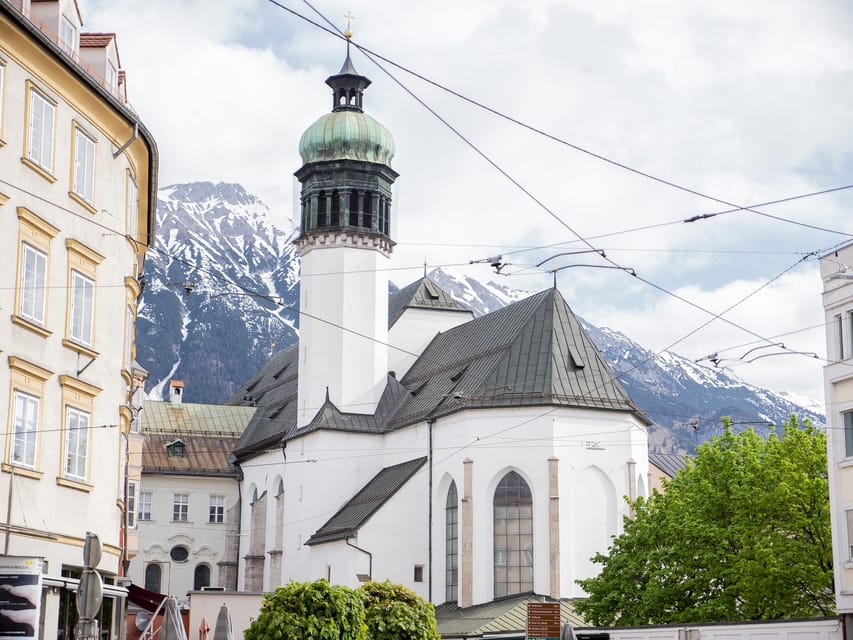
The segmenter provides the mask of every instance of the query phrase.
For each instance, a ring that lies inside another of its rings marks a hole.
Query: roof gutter
[[[155,140],[136,114],[118,100],[90,75],[43,32],[9,0],[0,0],[0,9],[36,40],[72,73],[96,93],[134,127],[134,139],[139,135],[149,150],[149,167],[148,216],[147,241],[145,246],[151,246],[155,236],[159,162],[159,154]]]
[[[350,540],[353,538],[346,538],[346,544],[351,547],[367,555],[369,559],[369,566],[368,575],[369,581],[372,581],[372,553],[366,550],[351,543]]]

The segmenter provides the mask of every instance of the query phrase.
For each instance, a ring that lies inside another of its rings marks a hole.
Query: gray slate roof
[[[428,278],[424,277],[399,290],[389,297],[389,329],[397,322],[407,308],[423,308],[456,312],[472,313],[456,301],[446,292]]]
[[[674,478],[677,473],[686,466],[687,456],[675,454],[648,453],[649,462],[653,464],[670,478]]]
[[[263,450],[283,440],[298,437],[318,429],[382,433],[470,408],[522,406],[560,406],[630,412],[646,424],[652,424],[633,402],[593,344],[557,289],[550,289],[438,334],[399,382],[391,376],[375,415],[345,414],[327,401],[308,426],[296,431],[297,350],[295,346],[277,354],[232,397],[230,404],[256,404],[257,411],[234,452],[238,459]],[[389,309],[408,308],[423,297],[424,281],[420,280],[390,296]],[[441,292],[434,308],[450,308],[439,301],[448,294]]]
[[[305,542],[307,546],[347,539],[354,536],[360,527],[391,497],[426,463],[427,457],[420,457],[406,462],[384,468],[375,476],[315,533]]]

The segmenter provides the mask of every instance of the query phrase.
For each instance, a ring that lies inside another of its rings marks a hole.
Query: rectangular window
[[[152,518],[152,492],[142,492],[139,494],[138,509],[138,521],[150,521]]]
[[[845,456],[849,458],[853,456],[853,410],[842,413],[845,444]]]
[[[210,496],[209,519],[209,523],[224,523],[224,496]]]
[[[94,282],[76,271],[72,271],[71,278],[71,286],[70,335],[71,339],[84,345],[91,346],[92,342],[92,326],[94,302]]]
[[[110,61],[107,62],[106,78],[107,84],[110,88],[114,90],[117,85],[117,71],[115,65]]]
[[[424,582],[423,572],[424,574],[424,565],[414,565],[414,582]]]
[[[848,550],[848,560],[853,561],[853,510],[848,510],[844,513],[846,513],[847,530]]]
[[[20,306],[19,312],[22,317],[37,324],[43,325],[45,313],[45,290],[47,270],[47,255],[24,242],[22,246],[21,285]]]
[[[60,19],[59,36],[59,40],[60,46],[67,54],[72,55],[76,50],[76,29],[71,21],[63,15]]]
[[[134,481],[128,481],[127,484],[126,509],[127,525],[128,528],[135,528],[136,524],[136,505],[137,483]]]
[[[173,499],[173,521],[186,522],[188,521],[188,494],[174,494]]]
[[[14,426],[12,452],[11,458],[14,463],[31,468],[35,468],[39,403],[39,398],[15,390],[14,395]]]
[[[75,126],[74,151],[74,169],[73,192],[89,204],[94,203],[94,165],[95,141]]]
[[[28,129],[28,135],[27,158],[35,164],[51,173],[53,168],[53,135],[55,106],[34,88],[30,88],[30,103]]]
[[[72,407],[67,407],[66,416],[65,463],[64,468],[65,476],[71,478],[84,481],[87,476],[87,465],[89,418],[88,413]]]

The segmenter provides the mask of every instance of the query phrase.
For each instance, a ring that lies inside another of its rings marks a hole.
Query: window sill
[[[223,521],[208,521],[207,525],[208,524],[213,525],[223,525],[226,523]]]
[[[93,359],[97,358],[100,354],[89,347],[83,345],[69,338],[65,338],[62,342],[63,346],[76,352],[82,355],[84,355]]]
[[[93,214],[97,214],[97,209],[93,206],[94,205],[83,198],[83,197],[72,191],[69,191],[68,196],[73,200],[80,205],[90,213]]]
[[[17,476],[21,476],[33,479],[39,480],[43,477],[44,473],[30,468],[18,466],[17,464],[3,463],[0,467],[4,472],[11,473]]]
[[[193,523],[192,521],[184,520],[171,520],[171,522],[175,524],[179,524],[192,525]]]
[[[30,331],[44,338],[51,337],[52,332],[41,326],[23,317],[16,314],[12,314],[11,319],[12,323]]]
[[[42,167],[26,157],[22,157],[21,162],[51,183],[55,183],[57,179],[50,171]]]
[[[88,493],[94,488],[93,485],[80,481],[61,477],[57,477],[56,480],[57,485]]]
[[[853,467],[853,458],[845,458],[845,459],[838,463],[838,465],[837,465],[839,469],[849,468]]]

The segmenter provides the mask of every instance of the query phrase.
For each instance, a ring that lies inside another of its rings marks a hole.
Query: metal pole
[[[9,555],[11,519],[13,484],[15,472],[15,467],[10,464],[10,477],[6,519],[4,555]]]

